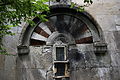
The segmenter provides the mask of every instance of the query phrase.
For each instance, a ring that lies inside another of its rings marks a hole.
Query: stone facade
[[[59,41],[57,38],[58,35],[62,35],[66,37],[68,41],[67,41],[70,45],[68,50],[69,52],[70,74],[70,80],[120,80],[120,53],[120,36],[119,38],[120,30],[120,1],[118,0],[93,0],[94,3],[88,7],[85,8],[85,11],[90,14],[90,18],[96,25],[100,34],[100,41],[105,44],[102,45],[101,43],[95,46],[98,43],[93,42],[92,44],[80,44],[74,45],[74,41],[68,33],[67,36],[63,34],[55,33],[51,35],[47,43],[49,45],[39,46],[31,46],[27,45],[27,40],[26,38],[32,36],[27,33],[29,35],[26,37],[24,34],[28,24],[22,24],[18,27],[10,29],[17,35],[13,36],[7,36],[3,38],[3,43],[5,47],[10,55],[0,55],[0,80],[53,80],[53,72],[54,74],[53,65],[53,52],[54,48],[51,44],[55,43],[54,40]],[[23,43],[24,41],[23,46],[25,46],[29,47],[29,54],[18,55],[17,46],[21,45],[22,41],[24,38]],[[94,31],[92,27],[91,30],[92,31],[94,36],[95,36],[94,41],[96,40],[97,41],[96,37],[98,36],[96,31]],[[82,0],[71,0],[81,5],[83,5]],[[103,48],[103,53],[100,53],[99,49],[98,48],[102,49]],[[84,22],[90,26],[89,22],[86,21]],[[107,45],[107,48],[99,47],[105,45],[104,47]],[[43,29],[46,30],[50,34],[51,34],[47,29]],[[28,33],[29,31],[33,29],[29,29],[28,28]],[[94,51],[96,47],[97,51]],[[45,28],[44,26],[42,29]],[[56,37],[55,38],[55,39],[52,38]],[[60,79],[63,80],[65,79]]]

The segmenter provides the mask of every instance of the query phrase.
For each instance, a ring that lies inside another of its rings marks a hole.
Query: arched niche
[[[48,45],[48,44],[52,45],[55,38],[62,34],[63,35],[68,39],[68,44],[82,44],[95,43],[96,46],[99,47],[101,46],[101,42],[104,43],[105,43],[103,38],[102,31],[99,25],[98,24],[90,14],[84,11],[85,12],[79,12],[75,9],[77,9],[77,7],[72,8],[71,9],[69,5],[55,5],[50,7],[50,13],[47,13],[45,12],[41,14],[46,14],[47,16],[48,21],[46,22],[41,22],[39,18],[36,17],[32,20],[34,21],[36,25],[34,26],[30,26],[30,24],[26,24],[23,29],[20,39],[20,46],[18,46],[18,53],[22,54],[27,53],[29,53],[29,46],[34,46],[39,45],[37,46],[44,45]],[[99,43],[100,44],[96,44],[96,43]],[[23,49],[25,50],[20,50]],[[21,52],[24,51],[26,52]]]

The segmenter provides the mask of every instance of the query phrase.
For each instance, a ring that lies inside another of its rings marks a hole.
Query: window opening
[[[64,59],[65,54],[64,56],[65,53],[64,52],[64,47],[56,47],[56,60],[59,61],[63,61]]]
[[[54,80],[69,80],[68,76],[67,78],[57,78]]]
[[[69,80],[69,62],[67,58],[67,45],[64,45],[60,44],[58,45],[54,45],[54,49],[53,47],[54,51],[53,49],[54,53],[53,57],[54,57],[53,63],[54,67],[53,65],[54,76],[54,80]]]
[[[55,67],[57,69],[57,73],[56,71],[55,76],[64,76],[65,74],[65,64],[61,63],[57,63],[56,62]]]

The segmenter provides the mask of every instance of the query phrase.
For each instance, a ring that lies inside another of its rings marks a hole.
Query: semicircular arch
[[[71,16],[79,20],[78,24],[80,22],[82,22],[86,25],[83,25],[88,27],[85,27],[89,29],[87,30],[89,30],[91,35],[92,35],[92,40],[93,38],[92,42],[94,43],[95,42],[102,42],[100,41],[104,42],[102,31],[102,30],[98,24],[94,19],[89,13],[84,11],[85,12],[79,12],[75,9],[77,9],[76,7],[74,8],[70,8],[70,6],[60,5],[54,5],[56,6],[51,6],[50,9],[50,13],[43,12],[45,13],[42,14],[46,14],[48,19],[54,16],[59,15],[64,15]],[[45,39],[46,40],[44,40],[40,42],[37,43],[41,43],[39,44],[44,45],[48,42],[47,41],[46,39],[47,37],[49,41],[49,38],[50,34],[49,34],[45,32],[44,32],[43,28],[37,28],[39,24],[41,24],[40,18],[39,20],[37,17],[32,20],[36,23],[36,26],[32,27],[31,28],[30,24],[26,24],[23,29],[22,32],[20,39],[20,45],[29,46],[32,40],[31,39],[32,36],[36,28],[40,30],[43,30],[42,33],[38,31],[35,32],[37,32],[46,38]],[[73,31],[73,32],[70,33],[74,35],[71,36],[73,36],[77,34],[79,33],[74,34],[74,32],[75,32],[77,31]],[[49,23],[47,24],[46,25],[50,27],[50,26],[54,26]],[[51,32],[53,32],[55,31],[51,29]],[[79,43],[81,43],[81,41],[76,41]],[[79,39],[82,40],[86,40],[86,38],[84,39]],[[76,30],[78,30],[77,27]],[[37,41],[32,41],[35,42]],[[73,42],[75,42],[74,40]]]

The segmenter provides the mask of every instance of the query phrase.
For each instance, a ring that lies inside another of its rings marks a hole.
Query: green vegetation
[[[3,37],[6,35],[12,35],[14,34],[10,31],[11,27],[14,27],[21,23],[21,21],[23,21],[31,23],[31,19],[36,16],[42,19],[43,20],[47,20],[43,17],[45,17],[45,15],[40,15],[37,13],[41,12],[50,10],[49,9],[49,6],[45,4],[43,4],[49,0],[36,0],[38,1],[34,0],[0,0],[0,50],[2,50],[2,52],[0,52],[2,55],[5,51],[5,48],[3,52],[2,43],[2,41],[1,43]]]

